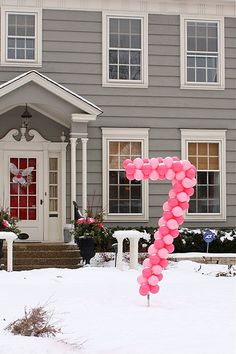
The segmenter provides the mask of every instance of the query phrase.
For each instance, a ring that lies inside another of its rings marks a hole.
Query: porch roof
[[[0,96],[1,108],[0,115],[18,105],[23,105],[26,103],[33,108],[52,119],[61,123],[69,127],[71,122],[72,114],[82,115],[84,117],[88,117],[88,120],[95,120],[97,116],[103,113],[101,109],[91,102],[50,78],[37,71],[33,70],[22,74],[0,85]]]

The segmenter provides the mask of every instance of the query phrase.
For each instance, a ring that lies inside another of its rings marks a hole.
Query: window
[[[49,158],[49,216],[52,217],[58,217],[58,158],[54,157],[50,157],[52,158]]]
[[[125,220],[129,221],[136,220],[143,220],[147,219],[147,183],[139,181],[130,181],[126,178],[125,171],[122,165],[124,160],[129,159],[134,159],[137,157],[147,156],[148,129],[121,129],[103,128],[103,162],[104,166],[103,187],[103,206],[106,213],[107,220]]]
[[[4,34],[2,38],[1,62],[5,65],[21,65],[30,66],[41,65],[41,10],[31,11],[21,11],[17,12],[4,9],[1,14],[2,26],[2,34]]]
[[[147,16],[119,16],[103,14],[103,85],[105,86],[142,87],[147,86]]]
[[[216,219],[225,219],[225,131],[197,131],[181,130],[182,136],[182,146],[183,158],[189,160],[197,169],[197,183],[194,194],[190,200],[190,206],[187,214],[187,218],[196,220],[201,219],[205,220]]]
[[[182,18],[181,25],[181,52],[182,56],[181,60],[182,64],[181,77],[181,87],[184,88],[190,87],[191,88],[218,88],[224,89],[224,44],[223,23],[223,19],[212,20],[206,19],[186,18]]]

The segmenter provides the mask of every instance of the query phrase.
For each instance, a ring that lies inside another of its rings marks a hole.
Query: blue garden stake
[[[214,231],[207,229],[209,230],[205,230],[203,233],[203,238],[204,240],[207,244],[207,254],[209,250],[209,244],[215,239],[216,235]]]

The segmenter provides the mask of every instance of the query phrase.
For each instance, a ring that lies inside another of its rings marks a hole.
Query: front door
[[[4,190],[6,205],[9,205],[10,213],[12,217],[16,217],[19,219],[18,226],[22,233],[26,233],[30,236],[27,241],[44,241],[43,216],[43,152],[23,151],[22,152],[16,151],[5,151],[4,157],[5,171],[5,183]]]

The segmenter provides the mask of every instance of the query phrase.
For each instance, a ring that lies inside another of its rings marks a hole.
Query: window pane
[[[188,22],[187,25],[187,33],[188,37],[194,37],[195,35],[195,23],[191,22]]]
[[[208,169],[207,157],[198,157],[198,166],[197,166],[199,170],[204,170]]]
[[[196,155],[197,153],[197,144],[195,143],[189,143],[188,146],[188,154],[191,155]]]
[[[129,35],[120,35],[119,38],[119,47],[122,48],[129,48]]]
[[[120,171],[119,174],[119,184],[129,184],[129,180],[126,178],[126,174],[125,171]]]
[[[109,195],[111,199],[118,199],[118,186],[110,186],[109,191]]]
[[[109,183],[112,184],[118,184],[118,172],[116,171],[110,171],[109,174]]]
[[[110,18],[109,21],[109,25],[110,33],[118,33],[118,19]]]
[[[130,30],[129,31],[130,25],[130,20],[128,19],[120,19],[119,22],[119,32],[122,33],[129,34]]]
[[[142,209],[141,200],[132,200],[131,205],[131,212],[134,213],[141,213],[142,211]]]
[[[212,57],[208,57],[207,60],[207,64],[208,68],[217,68],[217,58]]]
[[[16,40],[17,44],[17,48],[20,49],[24,48],[23,49],[26,47],[25,46],[25,39],[18,39]]]
[[[220,212],[220,208],[219,199],[212,199],[214,200],[209,200],[209,212],[212,213],[218,213]]]
[[[206,70],[202,69],[197,69],[197,82],[206,82]]]
[[[110,42],[110,47],[118,47],[118,34],[110,34],[110,39],[109,44]]]
[[[198,146],[198,155],[201,155],[206,156],[207,154],[207,143],[199,143]]]
[[[195,67],[195,57],[187,57],[187,66],[190,67]]]
[[[129,78],[129,66],[119,66],[119,79],[124,79],[128,80]]]
[[[205,184],[206,186],[207,182],[207,172],[197,172],[197,184],[202,185],[200,184]]]
[[[34,49],[35,45],[35,40],[33,39],[26,39],[26,48],[30,49]]]
[[[206,51],[206,38],[197,38],[197,51]]]
[[[110,156],[109,161],[109,167],[112,169],[118,169],[119,164],[118,163],[118,157],[116,156]]]
[[[209,182],[207,183],[212,184],[219,184],[219,172],[209,172],[208,175]]]
[[[198,213],[207,213],[207,200],[198,200],[197,203]]]
[[[195,69],[187,69],[187,81],[190,82],[195,82],[196,78],[195,80]]]
[[[219,149],[218,151],[219,145],[220,144],[214,143],[210,143],[209,146],[209,155],[212,156],[218,156],[219,154]]]
[[[217,38],[209,38],[208,41],[208,51],[213,52],[217,52],[218,48]]]
[[[118,71],[118,66],[116,65],[109,65],[109,79],[117,79]]]
[[[129,51],[124,51],[120,50],[119,53],[119,64],[129,64]]]
[[[119,211],[121,213],[129,213],[129,201],[127,200],[123,200],[118,204],[120,204]]]
[[[127,155],[129,154],[130,156],[130,142],[121,142],[120,145],[120,154],[123,155]]]
[[[189,213],[196,213],[197,211],[197,204],[196,200],[190,199],[189,204]]]
[[[136,155],[140,156],[141,154],[141,143],[139,142],[131,142],[131,153],[132,155]]]
[[[136,34],[141,34],[141,20],[137,19],[133,19],[132,21],[131,19],[131,33]]]
[[[198,186],[197,188],[198,198],[207,198],[207,186]]]
[[[130,79],[133,80],[140,80],[140,66],[132,66],[131,69],[131,75]]]
[[[16,51],[16,56],[17,54],[16,58],[19,59],[24,59],[25,57],[25,51],[21,49],[20,49]]]
[[[219,164],[218,157],[210,157],[209,160],[209,169],[212,170],[218,170],[219,168]]]
[[[133,64],[140,64],[140,51],[131,51],[130,54],[130,63]]]
[[[192,156],[188,156],[190,157],[188,158],[191,163],[196,167],[197,167],[197,158]]]
[[[196,27],[197,31],[197,36],[200,37],[206,37],[206,23],[197,23],[197,29]]]
[[[131,198],[134,199],[140,199],[141,197],[141,186],[132,186],[131,189]]]
[[[129,199],[130,187],[128,186],[120,186],[119,189],[120,195],[120,199]]]
[[[131,38],[131,48],[141,48],[141,36],[139,35],[132,35]]]
[[[112,213],[118,213],[118,200],[110,200],[109,203],[109,212]]]
[[[206,67],[206,58],[204,57],[197,57],[196,60],[196,66],[199,67]]]
[[[188,37],[187,42],[187,50],[190,51],[195,51],[196,49],[196,45],[195,38],[193,37]]]
[[[13,49],[8,49],[8,59],[15,59],[15,50]]]
[[[118,155],[119,151],[119,143],[117,142],[109,142],[109,148],[110,152],[109,150],[110,155]]]
[[[213,70],[208,69],[207,72],[207,78],[208,82],[217,82],[217,72],[214,68]]]
[[[211,186],[211,184],[208,188],[208,195],[209,193],[208,197],[211,198],[219,198],[220,196],[220,189],[219,185],[217,185]]]

